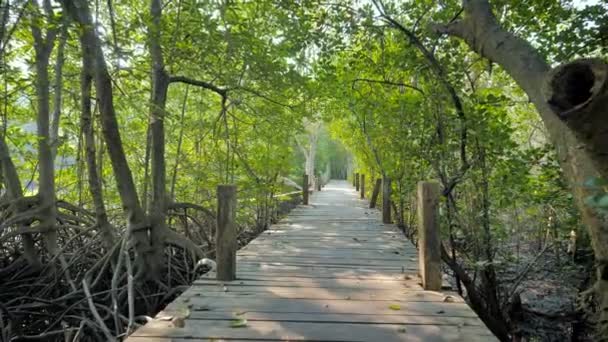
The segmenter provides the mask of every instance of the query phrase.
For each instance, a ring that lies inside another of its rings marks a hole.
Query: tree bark
[[[447,25],[432,25],[436,32],[448,34],[463,39],[473,50],[501,66],[527,94],[537,110],[555,147],[561,167],[571,187],[583,221],[590,233],[597,263],[597,282],[594,289],[598,290],[600,306],[600,333],[603,338],[608,337],[608,223],[598,212],[586,204],[586,198],[594,193],[582,184],[594,177],[608,178],[607,128],[603,117],[607,95],[605,63],[598,60],[589,60],[577,61],[551,71],[547,62],[529,43],[502,28],[495,17],[488,0],[463,0],[465,18]]]

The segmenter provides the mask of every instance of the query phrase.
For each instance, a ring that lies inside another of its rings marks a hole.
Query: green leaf
[[[389,309],[394,310],[401,310],[401,309],[400,305],[396,304],[391,304],[390,306],[389,304]]]
[[[230,323],[230,327],[233,328],[239,328],[246,327],[248,323],[246,319],[245,318],[242,318],[234,320]]]

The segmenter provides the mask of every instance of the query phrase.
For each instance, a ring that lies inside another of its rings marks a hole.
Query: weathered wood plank
[[[308,287],[262,286],[258,287],[252,286],[235,286],[194,286],[189,294],[181,297],[188,298],[195,304],[200,297],[206,298],[211,297],[236,297],[251,296],[257,298],[274,298],[326,300],[362,300],[394,302],[445,302],[447,298],[455,302],[463,302],[463,300],[454,296],[446,296],[446,294],[423,291],[419,290],[415,291],[410,290],[406,287],[399,288],[383,289],[339,288]]]
[[[442,315],[427,315],[427,316],[396,313],[369,315],[371,314],[357,314],[311,313],[287,313],[283,312],[279,313],[271,312],[240,312],[236,313],[227,311],[223,312],[205,312],[198,311],[191,313],[190,318],[194,319],[221,320],[234,320],[237,315],[251,321],[303,322],[334,323],[342,322],[347,323],[359,323],[366,324],[377,323],[384,324],[388,323],[397,324],[426,324],[464,326],[483,326],[483,324],[478,318],[470,317],[446,317]]]
[[[464,303],[424,302],[425,301],[411,302],[396,300],[391,301],[365,300],[352,300],[342,299],[338,300],[316,299],[309,299],[305,300],[286,298],[259,298],[246,296],[242,297],[214,297],[194,296],[193,290],[189,289],[184,295],[192,294],[196,299],[185,300],[180,297],[165,308],[162,314],[181,314],[185,312],[204,311],[220,311],[233,310],[234,312],[249,311],[280,312],[321,313],[337,313],[341,314],[356,313],[379,314],[389,314],[397,311],[413,315],[434,315],[460,317],[477,317],[475,313]],[[399,305],[400,310],[392,310],[390,305]]]
[[[369,324],[335,323],[284,322],[264,321],[248,321],[247,326],[240,328],[231,328],[231,321],[205,320],[193,320],[188,322],[184,328],[174,328],[170,322],[162,321],[156,321],[149,323],[145,331],[136,332],[134,336],[147,337],[165,336],[173,338],[197,339],[256,339],[279,340],[348,341],[423,341],[427,342],[442,341],[496,341],[485,327],[471,326],[464,327],[428,324]]]
[[[412,289],[417,286],[422,290],[420,286],[420,279],[416,277],[410,277],[406,279],[401,278],[397,279],[362,279],[344,278],[340,279],[336,278],[322,279],[285,277],[277,276],[271,278],[267,278],[262,275],[257,278],[242,279],[226,282],[218,282],[213,279],[208,279],[202,278],[195,281],[194,285],[203,286],[207,285],[220,287],[225,285],[226,286],[286,286],[304,288],[312,287],[316,288],[320,287],[325,288],[357,288],[361,290],[368,289],[388,289],[401,290],[405,288]]]

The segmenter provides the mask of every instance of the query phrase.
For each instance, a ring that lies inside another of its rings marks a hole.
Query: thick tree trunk
[[[157,263],[161,263],[164,240],[162,233],[166,228],[166,219],[167,205],[165,149],[165,130],[164,126],[166,111],[166,102],[170,80],[165,68],[162,52],[161,41],[161,24],[162,6],[160,0],[151,0],[150,7],[151,23],[149,27],[149,46],[152,68],[151,72],[152,80],[152,88],[150,108],[151,156],[152,199],[150,210],[152,251]]]
[[[157,269],[158,265],[154,265],[149,256],[151,251],[148,233],[149,224],[140,204],[130,168],[127,162],[123,147],[113,102],[112,83],[101,46],[101,42],[95,30],[87,0],[77,0],[71,1],[63,0],[62,4],[67,11],[79,25],[80,44],[82,48],[83,58],[88,58],[90,63],[93,67],[93,73],[100,109],[102,130],[116,181],[117,188],[127,219],[127,226],[137,252],[140,274],[144,274],[149,270]]]
[[[433,25],[435,31],[462,38],[473,50],[502,66],[526,93],[537,109],[556,149],[561,167],[572,188],[578,208],[581,212],[583,221],[589,230],[597,262],[598,282],[596,286],[600,299],[600,332],[603,337],[608,337],[608,224],[598,212],[585,203],[586,198],[594,193],[582,184],[594,177],[608,178],[608,158],[606,138],[608,132],[604,117],[607,94],[605,63],[595,60],[578,61],[550,72],[550,67],[544,58],[527,42],[502,28],[495,17],[487,0],[463,0],[465,18],[447,25]]]

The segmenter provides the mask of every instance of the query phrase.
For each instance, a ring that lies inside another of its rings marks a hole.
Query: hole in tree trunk
[[[550,84],[553,93],[550,102],[554,106],[562,111],[567,111],[587,101],[592,95],[592,88],[595,82],[595,76],[591,67],[585,63],[572,63],[565,66],[555,74]]]

